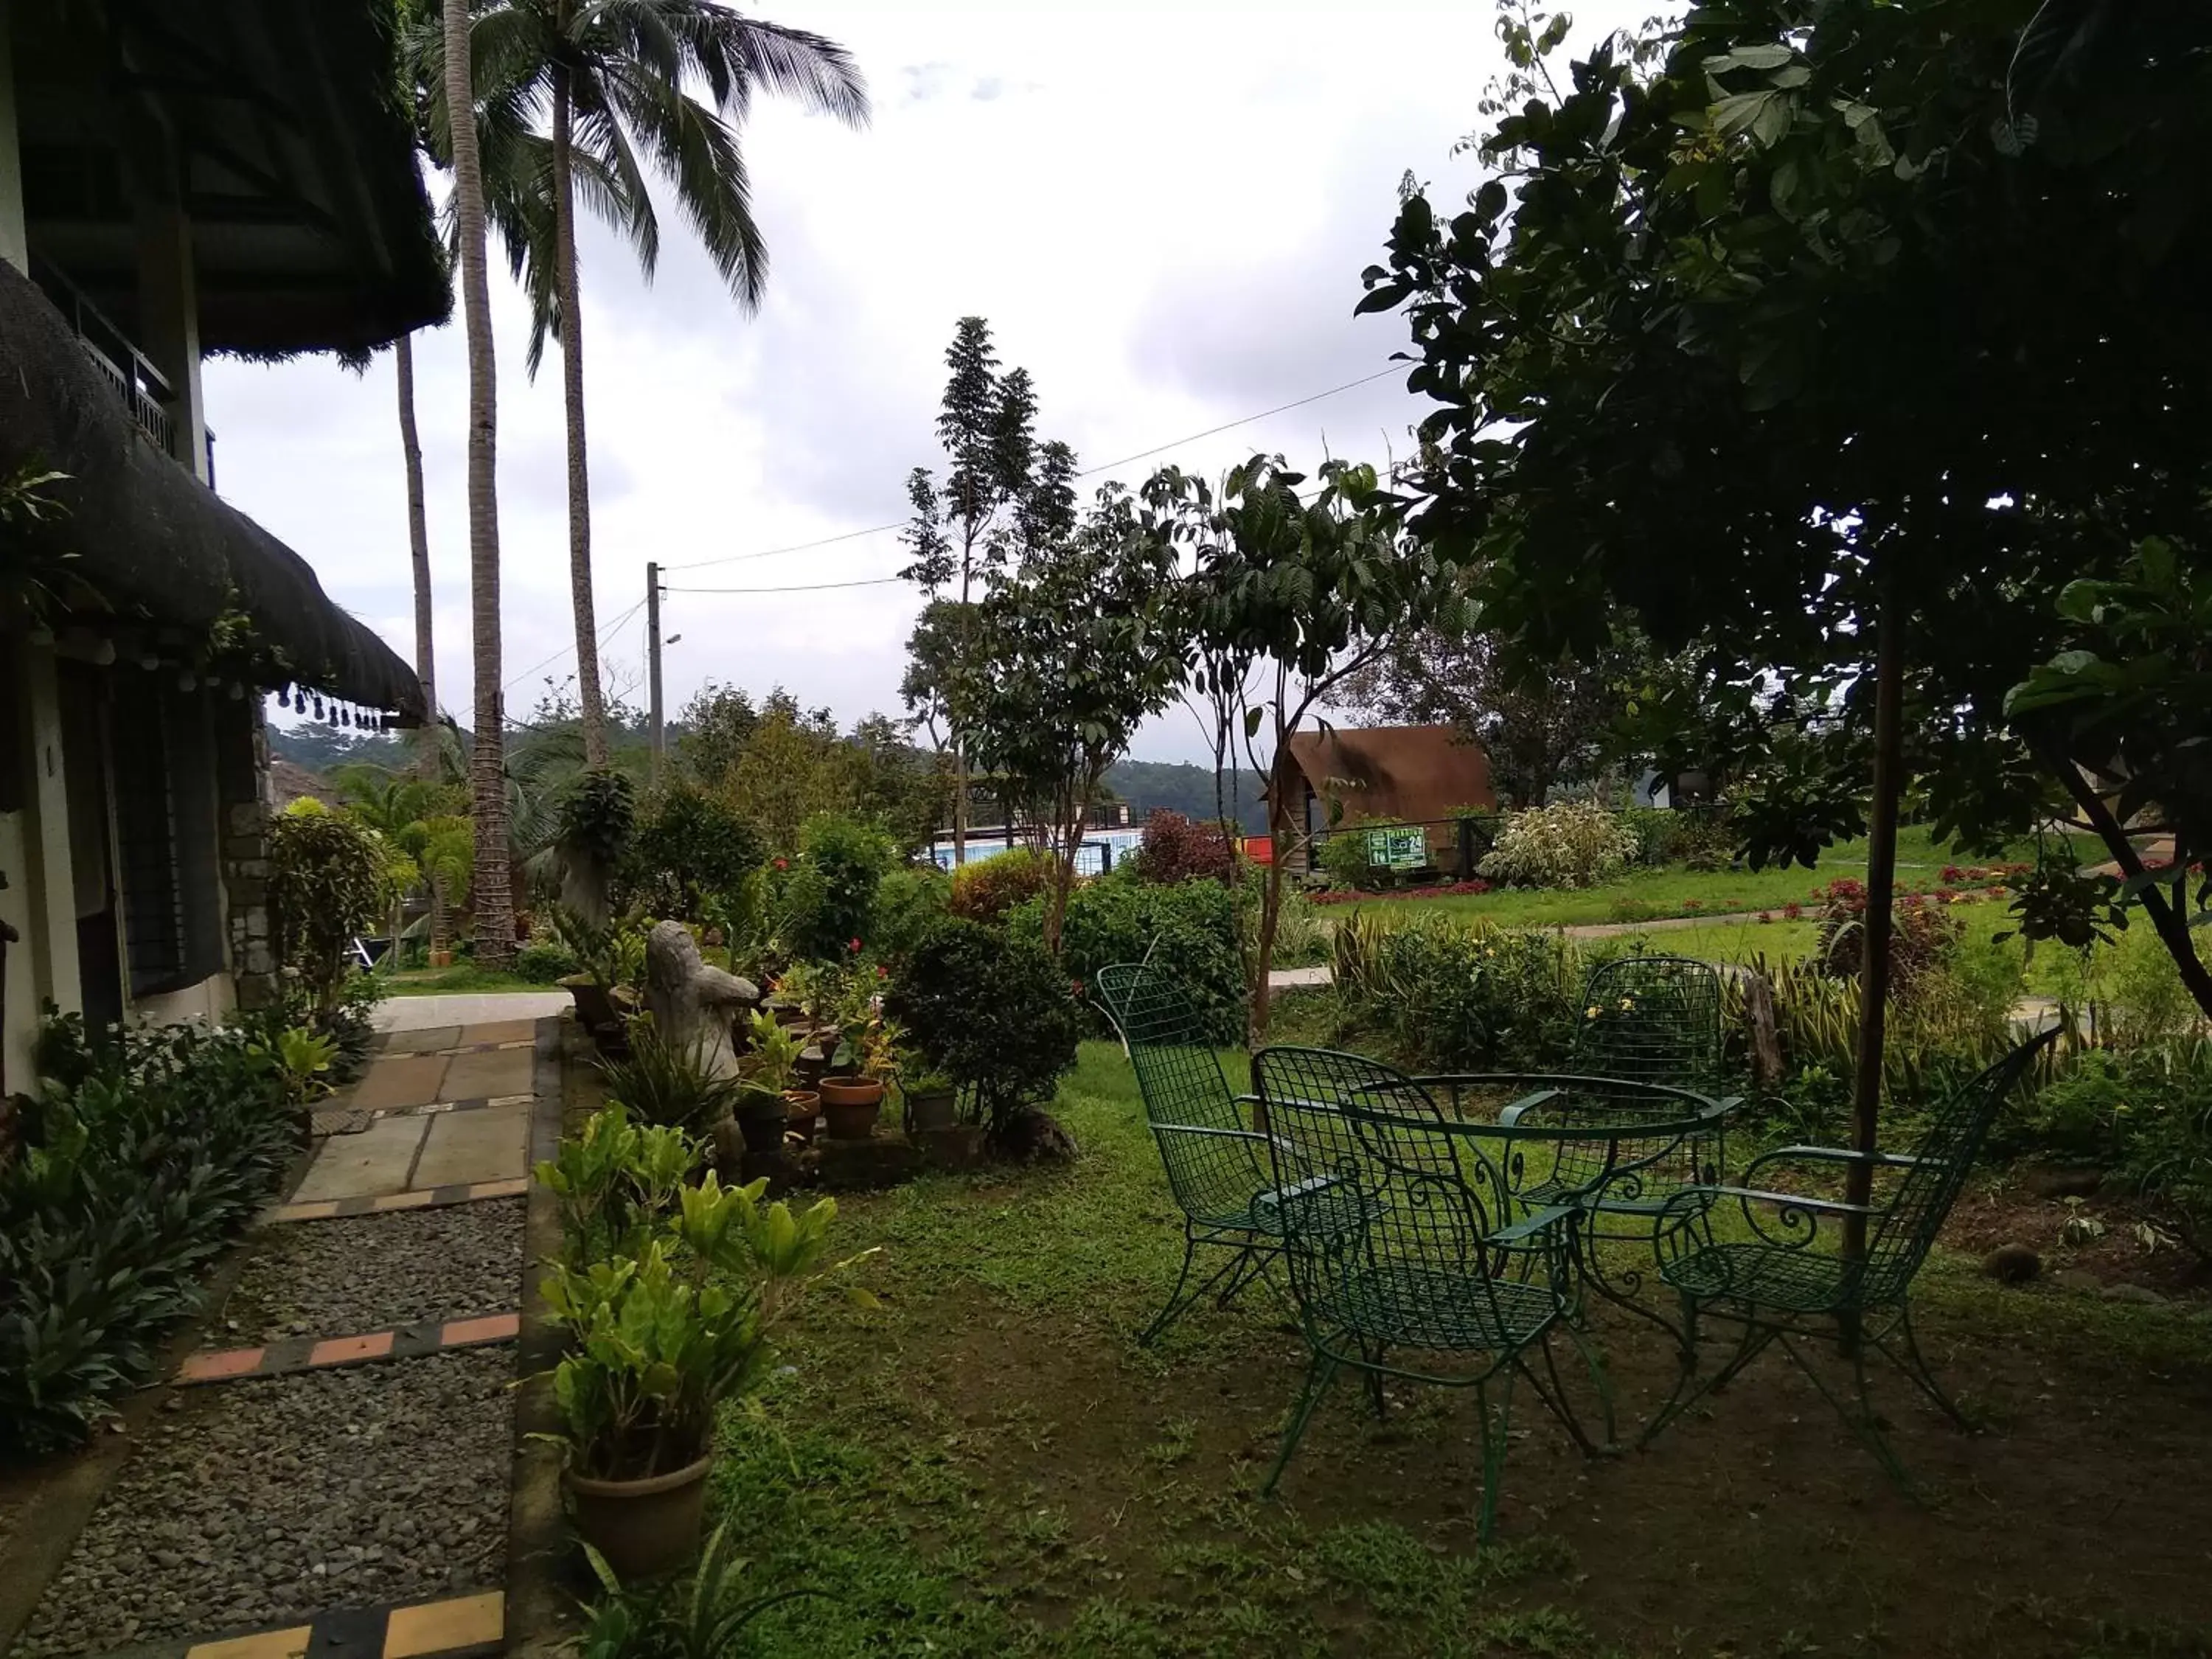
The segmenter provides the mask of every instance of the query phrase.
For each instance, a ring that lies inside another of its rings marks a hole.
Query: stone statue
[[[738,1077],[740,1070],[732,1042],[733,1022],[741,1012],[760,1004],[763,994],[752,981],[705,963],[695,938],[681,922],[668,920],[656,924],[647,938],[645,969],[645,1000],[657,1034],[678,1050],[694,1054],[710,1077]],[[743,1149],[734,1121],[727,1115],[708,1128],[716,1146],[718,1167],[733,1176]]]

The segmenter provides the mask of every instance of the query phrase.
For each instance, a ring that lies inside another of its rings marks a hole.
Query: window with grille
[[[118,677],[112,731],[118,872],[123,902],[124,937],[130,991],[134,998],[173,990],[202,981],[223,965],[212,743],[204,696],[177,692],[163,695],[158,675],[125,672]]]

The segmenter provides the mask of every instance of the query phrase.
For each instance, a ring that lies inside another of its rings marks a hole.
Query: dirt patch
[[[2031,1171],[2023,1170],[1978,1183],[1960,1199],[1943,1232],[1944,1243],[1978,1260],[1999,1245],[2019,1243],[2039,1253],[2045,1279],[2064,1273],[2086,1273],[2100,1286],[2133,1285],[2165,1298],[2212,1304],[2212,1266],[2186,1245],[2178,1227],[2160,1208],[2117,1189],[2104,1188],[2073,1201],[2040,1196],[2033,1189]],[[2067,1235],[2069,1221],[2091,1224]]]

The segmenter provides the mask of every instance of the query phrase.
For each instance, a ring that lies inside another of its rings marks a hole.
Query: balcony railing
[[[121,402],[143,432],[164,453],[183,464],[173,410],[177,394],[167,378],[88,297],[50,264],[34,256],[31,263],[32,277],[70,325],[89,360],[115,389]],[[212,487],[214,434],[206,434],[206,474]]]

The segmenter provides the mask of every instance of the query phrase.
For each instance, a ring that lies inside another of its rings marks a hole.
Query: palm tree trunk
[[[505,968],[514,957],[514,931],[503,753],[499,537],[495,476],[496,381],[488,289],[485,201],[471,66],[470,10],[465,0],[448,0],[444,7],[445,82],[455,182],[455,204],[470,387],[467,468],[474,670],[471,778],[475,854],[477,957],[485,966]]]
[[[556,67],[553,85],[551,158],[555,202],[556,271],[567,425],[568,499],[571,589],[584,754],[587,767],[605,767],[609,758],[605,708],[597,651],[595,610],[592,570],[590,509],[583,385],[582,329],[576,257],[573,169],[573,112],[568,70]]]
[[[415,653],[417,673],[424,693],[428,718],[416,735],[418,775],[434,782],[439,769],[438,733],[433,628],[433,605],[423,476],[415,407],[411,334],[403,334],[395,343],[399,425],[406,481],[408,520],[414,591]]]

